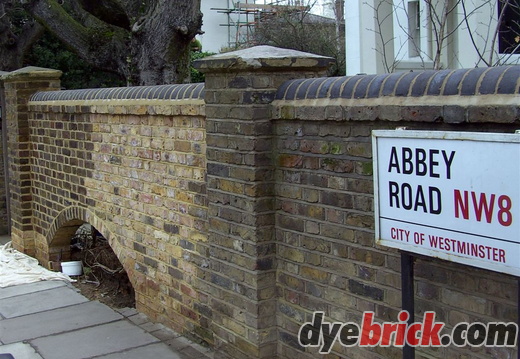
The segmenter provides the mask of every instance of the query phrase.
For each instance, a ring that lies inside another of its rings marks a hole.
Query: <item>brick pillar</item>
[[[28,103],[31,96],[35,93],[41,91],[56,90],[60,88],[60,71],[33,67],[26,67],[1,76],[0,81],[3,81],[6,107],[5,112],[7,127],[8,161],[10,201],[11,223],[11,238],[15,249],[30,255],[35,255],[34,235],[32,221],[31,168],[31,150]]]
[[[209,223],[209,267],[202,275],[212,310],[212,327],[215,337],[215,346],[220,357],[244,358],[275,358],[277,351],[276,245],[274,229],[275,219],[274,175],[271,111],[271,104],[280,85],[289,79],[323,76],[332,59],[296,51],[263,46],[217,55],[199,61],[196,65],[206,76],[205,94],[207,125],[207,167]]]

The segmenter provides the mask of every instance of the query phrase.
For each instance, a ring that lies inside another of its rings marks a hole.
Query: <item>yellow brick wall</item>
[[[39,88],[54,89],[57,82],[30,85],[30,79],[9,85],[11,164],[16,176],[11,182],[14,213],[13,237],[18,248],[36,256],[43,264],[68,250],[70,233],[82,223],[89,222],[106,237],[128,273],[137,293],[138,309],[185,334],[192,335],[216,347],[216,358],[320,358],[316,348],[301,348],[296,337],[302,324],[311,320],[313,311],[324,311],[327,322],[360,322],[362,311],[375,311],[377,321],[395,321],[401,306],[401,269],[398,251],[376,245],[374,235],[371,130],[405,126],[425,130],[514,132],[520,120],[518,106],[520,66],[495,69],[434,72],[313,79],[323,75],[328,59],[269,49],[245,50],[208,59],[202,67],[206,72],[205,99],[162,100],[110,99],[74,100],[71,92],[56,91],[56,100],[40,100],[40,92],[26,108],[27,96]],[[460,321],[517,321],[517,279],[511,276],[433,259],[417,258],[415,264],[416,317],[431,309],[450,327]],[[449,348],[417,348],[417,358],[463,358],[516,357],[513,348]],[[326,358],[401,358],[401,348],[343,348],[337,344]],[[151,88],[97,89],[88,94],[94,98],[102,93],[160,93],[173,90],[162,86]],[[60,102],[60,93],[73,98]]]
[[[207,320],[203,319],[199,309],[203,306],[197,287],[198,266],[201,261],[198,244],[207,240],[207,203],[205,191],[206,157],[204,105],[200,101],[154,102],[148,104],[138,101],[106,105],[107,101],[93,101],[76,104],[70,101],[31,102],[29,119],[33,146],[31,169],[33,177],[33,222],[36,233],[36,257],[43,263],[67,256],[71,233],[82,222],[89,222],[106,237],[128,273],[136,292],[137,308],[158,322],[162,322],[181,332],[199,333],[203,340],[211,342],[211,335],[207,334]]]

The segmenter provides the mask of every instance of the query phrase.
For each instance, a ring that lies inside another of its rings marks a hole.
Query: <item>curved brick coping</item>
[[[389,96],[398,97],[447,96],[453,95],[466,96],[494,94],[519,94],[520,66],[502,66],[500,67],[433,71],[435,70],[375,75],[359,75],[347,77],[341,77],[291,80],[283,84],[279,89],[276,95],[276,100],[302,100],[327,98],[360,99],[365,99]]]
[[[70,101],[93,100],[173,100],[204,99],[204,83],[198,83],[196,84],[168,85],[128,87],[114,88],[69,90],[41,92],[35,93],[30,100],[34,102],[47,101]]]

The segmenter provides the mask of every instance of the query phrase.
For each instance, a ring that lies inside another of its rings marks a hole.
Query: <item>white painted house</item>
[[[205,33],[196,37],[201,41],[203,51],[218,53],[220,52],[221,48],[229,46],[229,39],[231,35],[229,32],[233,30],[232,28],[227,26],[228,22],[228,13],[216,9],[225,9],[232,8],[232,4],[230,4],[230,0],[201,0],[201,10],[203,14],[203,22],[202,31]]]
[[[520,59],[520,0],[345,0],[346,48],[347,75],[362,73],[370,74],[419,69],[448,68],[456,69],[518,63]],[[510,4],[504,7],[503,2]]]

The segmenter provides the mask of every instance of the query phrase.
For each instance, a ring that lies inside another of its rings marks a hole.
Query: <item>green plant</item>
[[[193,67],[193,66],[194,61],[210,56],[216,54],[211,52],[191,51],[190,56],[190,72],[191,82],[194,83],[204,82],[205,80],[204,74],[199,71]]]
[[[61,79],[62,86],[67,89],[90,88],[99,88],[125,86],[125,82],[116,74],[98,70],[88,64],[81,59],[74,53],[70,51],[56,38],[47,31],[38,42],[34,44],[30,51],[25,58],[25,64],[35,66],[60,70],[63,72]]]

